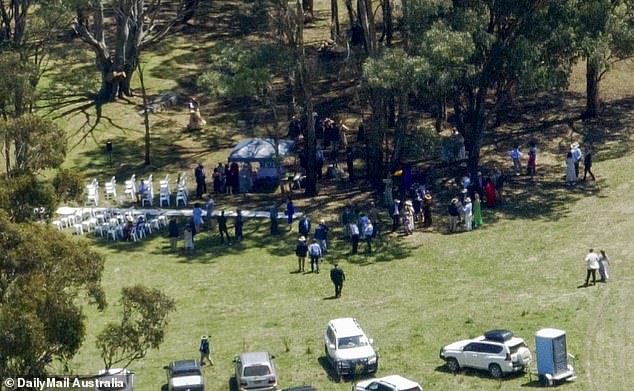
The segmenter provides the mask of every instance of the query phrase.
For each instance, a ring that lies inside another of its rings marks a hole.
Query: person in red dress
[[[492,182],[490,178],[487,178],[484,187],[484,191],[486,199],[487,206],[490,208],[495,208],[496,204],[496,192],[495,187]]]

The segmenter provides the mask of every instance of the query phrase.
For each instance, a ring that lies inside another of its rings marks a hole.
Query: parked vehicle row
[[[527,370],[531,364],[532,356],[524,340],[514,336],[510,330],[491,330],[476,338],[460,340],[442,347],[439,353],[440,358],[445,361],[447,369],[452,372],[458,372],[462,367],[488,371],[493,378],[500,378],[508,374]],[[324,334],[324,353],[338,379],[347,376],[358,376],[377,373],[379,357],[373,346],[373,341],[354,318],[339,318],[329,321]],[[248,352],[235,356],[234,361],[236,386],[239,391],[278,391],[278,377],[274,361],[275,357],[267,352]],[[167,375],[167,391],[205,391],[204,379],[200,363],[194,359],[175,361],[164,367]],[[390,375],[361,381],[352,386],[352,391],[423,391],[422,385],[399,375]],[[122,380],[124,387],[120,390],[133,391],[133,374],[126,369],[112,369],[108,371],[100,370],[99,377]],[[286,391],[317,391],[314,387],[305,385],[286,389]]]

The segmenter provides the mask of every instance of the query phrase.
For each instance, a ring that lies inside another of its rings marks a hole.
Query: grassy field
[[[350,382],[336,383],[323,357],[323,333],[329,318],[355,316],[374,340],[380,354],[379,376],[397,373],[418,380],[426,390],[519,390],[537,385],[524,375],[498,381],[473,370],[454,375],[445,371],[437,352],[443,344],[478,335],[489,328],[509,328],[534,347],[534,332],[543,327],[556,327],[568,331],[568,350],[577,357],[578,380],[566,390],[630,390],[634,369],[629,363],[634,341],[634,316],[627,308],[634,298],[634,277],[629,255],[634,207],[634,181],[628,171],[634,163],[631,147],[632,98],[631,63],[624,63],[609,74],[603,86],[609,104],[601,121],[566,125],[583,107],[583,68],[576,71],[568,93],[521,102],[504,123],[505,131],[499,132],[482,151],[485,164],[506,159],[511,142],[539,139],[538,175],[534,183],[523,177],[509,182],[508,201],[496,210],[484,210],[485,227],[469,233],[445,235],[445,220],[436,217],[435,230],[406,237],[390,236],[373,256],[348,256],[349,247],[335,234],[334,247],[326,262],[339,261],[348,276],[341,300],[328,300],[334,292],[327,274],[297,274],[293,248],[297,234],[293,231],[271,239],[266,222],[247,221],[245,242],[228,247],[204,231],[197,239],[197,251],[189,257],[168,252],[166,239],[158,236],[135,244],[94,241],[96,249],[107,257],[103,283],[111,305],[103,314],[86,306],[87,338],[71,369],[77,373],[93,373],[103,366],[94,345],[96,336],[106,323],[117,319],[120,288],[139,283],[164,290],[177,304],[162,347],[130,367],[137,373],[135,390],[158,390],[165,382],[163,367],[171,360],[197,358],[200,335],[210,335],[215,366],[204,368],[208,390],[229,390],[233,356],[246,351],[266,350],[276,354],[280,387],[309,383],[321,390],[350,390]],[[203,113],[211,124],[203,133],[183,133],[188,116],[182,107],[153,116],[154,161],[151,167],[142,166],[142,117],[136,114],[138,99],[105,105],[102,121],[87,138],[78,131],[65,166],[79,167],[87,174],[104,180],[115,174],[120,182],[131,173],[175,176],[181,169],[190,172],[199,160],[208,167],[226,158],[229,149],[241,136],[235,125],[246,113],[203,98]],[[185,30],[144,56],[149,92],[155,95],[169,89],[192,94],[192,80],[204,66],[205,54],[217,41],[236,39],[241,33],[233,23],[239,2],[218,1],[204,7],[214,24],[200,29],[201,39],[194,42]],[[569,190],[563,186],[562,155],[572,140],[594,143],[596,150],[594,171],[598,179]],[[299,207],[316,221],[323,217],[332,221],[344,200],[356,200],[363,204],[370,200],[363,188],[328,184],[318,199],[298,200]],[[604,248],[611,257],[611,283],[579,289],[585,274],[584,257],[589,247]],[[445,211],[447,172],[435,174],[436,212]],[[307,32],[310,41],[318,42],[327,22],[326,1],[320,1],[316,28]],[[86,117],[82,111],[60,118],[71,132],[79,129]],[[115,141],[116,163],[108,167],[103,155],[103,143],[109,138]],[[249,205],[267,205],[275,195],[250,197]],[[219,205],[235,205],[237,200],[219,196]]]

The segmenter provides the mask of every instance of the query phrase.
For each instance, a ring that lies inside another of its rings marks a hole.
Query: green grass
[[[324,300],[334,293],[327,274],[295,274],[296,261],[291,251],[296,235],[291,233],[278,238],[266,238],[267,223],[249,222],[246,242],[231,247],[223,246],[205,232],[200,235],[197,252],[190,257],[168,254],[166,239],[157,237],[137,244],[96,242],[107,260],[103,282],[111,303],[116,302],[121,287],[139,283],[162,289],[178,302],[162,347],[131,367],[136,371],[138,390],[155,390],[165,382],[162,367],[170,360],[196,357],[199,335],[210,334],[216,366],[204,368],[209,390],[227,390],[234,355],[250,350],[266,350],[276,354],[281,387],[310,382],[322,390],[348,390],[350,384],[332,382],[322,364],[322,335],[329,318],[355,316],[374,339],[381,356],[378,376],[397,373],[419,380],[427,390],[518,390],[529,383],[528,377],[512,377],[499,382],[472,370],[453,375],[445,372],[437,354],[442,345],[461,338],[477,336],[486,329],[505,327],[526,339],[532,348],[534,332],[543,327],[562,328],[568,332],[568,350],[578,357],[579,380],[566,390],[625,389],[634,369],[626,365],[634,317],[622,306],[632,300],[632,268],[628,261],[632,223],[613,205],[630,205],[634,199],[627,190],[633,183],[619,168],[633,164],[631,156],[595,165],[602,182],[600,192],[561,206],[559,219],[501,218],[491,225],[492,211],[485,211],[485,228],[449,236],[441,233],[419,233],[409,238],[394,238],[373,257],[346,257],[348,248],[337,239],[331,259],[340,261],[348,277],[341,300]],[[113,305],[103,314],[87,310],[88,337],[74,362],[77,372],[95,372],[101,365],[94,347],[95,335],[105,323],[116,318],[117,305]],[[611,283],[588,288],[578,288],[585,274],[583,258],[588,247],[604,247],[612,257]],[[552,198],[568,197],[568,191],[562,187],[552,192]],[[498,216],[513,210],[504,208],[495,212]],[[618,369],[622,376],[611,376],[610,371]]]

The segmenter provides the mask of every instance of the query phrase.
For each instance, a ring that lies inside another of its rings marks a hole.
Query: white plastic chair
[[[87,204],[92,202],[96,207],[98,204],[99,200],[98,187],[98,183],[96,179],[93,179],[91,183],[90,184],[86,186],[87,194]]]
[[[187,206],[187,196],[184,190],[180,189],[179,189],[176,196],[176,207],[178,208],[180,205],[180,201],[182,201],[184,207]]]
[[[125,196],[130,198],[133,201],[135,201],[136,197],[137,190],[136,185],[136,178],[135,174],[133,174],[130,179],[125,181],[125,188],[124,192]]]
[[[112,198],[116,200],[117,196],[116,185],[116,178],[113,176],[110,181],[105,184],[105,199],[108,199]]]
[[[163,202],[167,202],[168,207],[170,206],[171,190],[170,188],[168,176],[166,176],[164,180],[161,180],[160,185],[159,207],[163,207]]]

